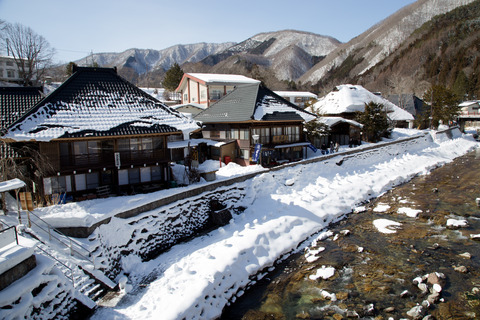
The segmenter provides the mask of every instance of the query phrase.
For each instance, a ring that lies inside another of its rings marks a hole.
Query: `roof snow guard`
[[[45,141],[62,138],[76,138],[100,136],[119,136],[137,134],[149,134],[175,132],[189,132],[199,129],[198,125],[192,120],[167,106],[117,75],[116,70],[109,68],[91,68],[77,67],[76,72],[59,87],[48,96],[35,105],[31,110],[10,126],[4,138],[15,141],[26,141],[30,140]]]

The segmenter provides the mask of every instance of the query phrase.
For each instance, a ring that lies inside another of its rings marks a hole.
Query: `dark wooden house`
[[[58,88],[38,103],[10,126],[1,139],[17,149],[24,145],[29,145],[45,163],[36,163],[37,167],[48,163],[48,174],[38,177],[37,186],[43,195],[60,195],[78,199],[93,198],[111,193],[121,194],[158,189],[164,187],[172,178],[169,168],[170,154],[167,148],[167,141],[188,139],[189,133],[199,129],[198,125],[192,120],[173,110],[119,76],[114,68],[89,68],[77,67],[71,77]]]

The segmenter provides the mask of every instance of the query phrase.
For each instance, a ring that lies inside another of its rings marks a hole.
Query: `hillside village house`
[[[19,83],[17,84],[23,83],[23,80],[21,72],[14,58],[9,56],[0,56],[0,81],[15,83]],[[36,81],[36,78],[31,79]]]
[[[329,116],[342,117],[350,120],[354,120],[357,112],[363,112],[365,109],[365,104],[372,102],[383,105],[388,119],[395,124],[396,127],[413,127],[413,115],[384,98],[367,90],[359,85],[353,85],[348,84],[337,86],[335,90],[329,93],[325,96],[319,99],[312,107],[320,114],[324,116]]]
[[[37,185],[45,195],[59,194],[70,196],[76,199],[92,198],[110,193],[121,194],[162,188],[172,179],[169,165],[170,157],[167,147],[168,140],[182,140],[189,137],[189,133],[200,129],[193,120],[169,108],[154,98],[117,75],[116,69],[104,68],[85,68],[77,67],[71,77],[12,124],[1,138],[15,148],[28,144],[49,162],[51,167],[49,175],[40,177]]]
[[[395,95],[390,95],[386,98],[395,105],[405,110],[411,114],[416,118],[423,113],[426,107],[425,102],[421,99],[413,94],[393,94]]]
[[[311,101],[315,101],[319,97],[315,94],[310,92],[294,91],[274,91],[276,94],[280,96],[294,104],[302,108],[305,108],[307,102]]]
[[[246,77],[242,75],[224,74],[194,73],[185,73],[182,78],[180,83],[175,92],[181,93],[181,104],[186,104],[193,103],[202,105],[206,107],[210,106],[232,91],[238,86],[249,84],[253,84],[260,83],[260,81]]]
[[[463,132],[467,128],[475,128],[477,131],[480,130],[480,100],[475,100],[471,101],[465,101],[459,104],[460,109],[460,113],[459,113],[457,118],[461,129]]]
[[[284,162],[299,160],[305,157],[306,152],[305,148],[311,143],[306,141],[303,129],[303,123],[315,119],[317,115],[307,112],[279,96],[259,83],[238,87],[222,99],[193,118],[203,123],[203,138],[225,142],[220,148],[212,148],[211,157],[215,159],[221,159],[226,162],[233,161],[241,165],[248,165],[252,162],[259,162],[265,166],[269,166]]]
[[[353,120],[333,116],[331,117],[319,117],[319,122],[325,124],[328,128],[329,131],[327,135],[321,137],[317,137],[312,141],[311,141],[314,146],[319,148],[324,142],[328,147],[331,142],[337,142],[341,145],[346,145],[350,144],[354,141],[361,142],[361,132],[363,125]]]

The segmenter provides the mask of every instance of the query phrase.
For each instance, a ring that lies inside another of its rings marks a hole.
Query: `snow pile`
[[[325,279],[323,280],[333,277],[335,273],[335,269],[334,267],[330,267],[322,266],[321,268],[317,269],[316,273],[314,275],[310,275],[309,278],[311,280],[316,280],[320,278]]]
[[[273,266],[274,262],[295,250],[300,243],[367,200],[379,196],[394,186],[407,181],[419,173],[425,173],[442,164],[446,163],[478,146],[473,139],[463,136],[457,139],[438,142],[430,137],[406,144],[390,145],[379,151],[359,153],[347,159],[341,156],[321,162],[299,165],[261,174],[241,184],[247,195],[238,202],[247,209],[240,214],[235,215],[229,224],[206,235],[175,246],[154,260],[142,262],[138,259],[130,259],[129,280],[137,288],[140,280],[150,276],[156,279],[145,288],[129,294],[115,309],[99,309],[92,319],[114,318],[119,319],[150,319],[154,318],[171,319],[210,319],[219,317],[224,306],[235,299],[249,283],[263,276],[262,272]],[[378,219],[374,224],[383,232],[394,232],[395,223]],[[291,185],[284,184],[288,179],[294,179],[295,183]],[[340,165],[336,165],[342,157],[345,161]],[[118,232],[123,232],[120,225]]]
[[[387,219],[377,219],[373,221],[374,226],[376,227],[379,232],[387,234],[396,233],[396,229],[401,226],[401,223]]]
[[[53,260],[41,255],[36,255],[37,266],[22,278],[14,282],[6,288],[0,291],[0,319],[68,319],[68,313],[75,305],[74,299],[75,295],[73,284],[64,275],[54,264]]]
[[[397,213],[404,214],[410,217],[414,218],[418,216],[418,214],[422,212],[422,210],[414,209],[406,207],[402,207],[397,210]]]

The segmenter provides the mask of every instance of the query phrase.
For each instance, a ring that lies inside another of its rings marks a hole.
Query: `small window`
[[[155,167],[151,167],[151,180],[154,181],[158,181],[162,179],[161,167],[157,166],[153,166]]]
[[[250,157],[250,151],[247,149],[240,149],[240,158],[245,159],[247,159],[247,161]]]
[[[239,139],[242,140],[249,140],[249,130],[247,129],[241,129],[239,133],[240,135]]]
[[[128,179],[130,184],[133,184],[140,183],[140,172],[138,168],[131,168],[133,169],[129,169],[128,174]]]
[[[215,89],[210,91],[210,99],[213,100],[219,100],[221,98],[222,94],[223,93],[219,90],[215,90]]]
[[[125,170],[119,170],[118,173],[119,185],[127,185],[128,183],[128,169],[123,169]]]
[[[140,179],[142,183],[145,182],[150,182],[151,180],[151,171],[150,167],[143,167],[141,168],[140,169]]]
[[[75,187],[77,191],[86,190],[86,183],[85,174],[77,174],[79,175],[75,175]]]
[[[99,176],[97,172],[93,173],[86,174],[86,185],[87,189],[94,189],[98,187],[99,185]]]

